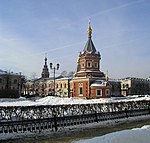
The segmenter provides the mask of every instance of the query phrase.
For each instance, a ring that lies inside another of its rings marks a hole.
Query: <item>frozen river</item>
[[[130,129],[144,126],[145,125],[150,125],[150,121],[149,119],[145,119],[147,120],[139,121],[128,122],[126,123],[124,122],[120,124],[116,125],[112,125],[108,127],[104,127],[96,126],[92,128],[88,128],[76,130],[72,130],[64,132],[59,133],[56,133],[52,135],[43,136],[39,137],[26,137],[19,139],[12,140],[6,141],[0,141],[3,143],[70,143],[74,141],[77,141],[83,139],[87,139],[92,138],[98,136],[104,135],[108,133],[109,133],[126,129]]]

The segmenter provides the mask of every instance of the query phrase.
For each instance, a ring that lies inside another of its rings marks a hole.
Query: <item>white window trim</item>
[[[91,68],[92,66],[92,62],[91,61],[87,61],[87,67],[87,68]],[[88,64],[88,63],[90,63],[90,67]]]
[[[101,97],[102,96],[102,89],[96,89],[96,96]],[[101,94],[101,95],[97,95],[97,91],[100,90]]]
[[[78,86],[78,96],[83,96],[83,83],[79,83]],[[80,88],[82,88],[82,94],[80,94]]]
[[[98,68],[98,62],[95,62],[94,65],[95,68]]]

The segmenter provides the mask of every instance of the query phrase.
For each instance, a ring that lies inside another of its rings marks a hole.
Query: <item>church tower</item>
[[[106,78],[105,79],[105,75],[100,69],[100,64],[101,56],[99,52],[96,49],[93,43],[92,38],[92,30],[91,25],[89,20],[88,27],[88,39],[85,46],[83,50],[79,55],[77,62],[77,69],[71,82],[71,95],[72,97],[85,98],[107,98],[111,97],[111,87],[108,81],[108,77]]]
[[[47,58],[45,56],[45,64],[41,74],[42,79],[43,78],[49,78],[49,72],[47,64]]]
[[[88,29],[88,40],[83,50],[79,55],[77,63],[77,69],[75,75],[75,77],[88,77],[103,78],[105,77],[104,73],[100,71],[100,64],[101,56],[100,54],[96,49],[93,43],[92,38],[92,29],[90,24],[90,20],[89,22]]]

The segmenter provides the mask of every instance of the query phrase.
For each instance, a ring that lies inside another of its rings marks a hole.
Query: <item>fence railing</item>
[[[69,126],[73,126],[91,123],[104,121],[107,120],[112,120],[122,118],[126,118],[130,117],[150,114],[150,101],[143,100],[145,101],[139,101],[135,102],[135,101],[125,102],[105,103],[89,104],[85,104],[63,105],[56,105],[52,106],[48,105],[44,106],[12,106],[7,107],[1,106],[0,109],[0,133],[24,132],[28,131],[29,132],[40,132],[44,130],[56,131],[60,129],[60,128],[64,128]]]

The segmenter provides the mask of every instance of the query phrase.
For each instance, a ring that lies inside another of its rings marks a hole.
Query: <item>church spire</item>
[[[91,39],[92,35],[92,33],[91,22],[89,18],[88,25],[88,40],[83,50],[83,52],[91,53],[95,53],[96,51],[96,49],[92,41],[92,37]]]
[[[88,38],[91,38],[92,36],[92,31],[91,24],[91,20],[89,18],[88,25]]]
[[[45,66],[47,66],[47,57],[45,57]]]
[[[47,65],[47,54],[45,52],[45,65]]]
[[[49,78],[49,72],[47,64],[47,56],[45,54],[45,60],[44,58],[45,62],[44,67],[42,71],[41,77],[44,78]]]

